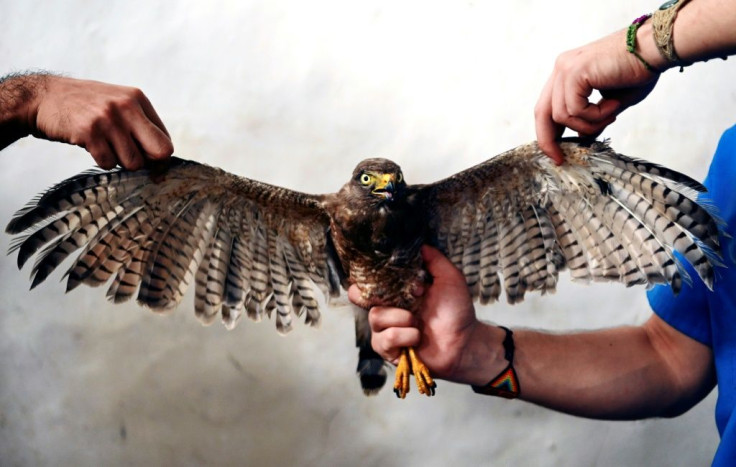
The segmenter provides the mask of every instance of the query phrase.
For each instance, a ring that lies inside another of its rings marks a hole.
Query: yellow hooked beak
[[[372,192],[374,195],[382,197],[389,200],[393,198],[395,186],[396,178],[394,174],[383,174],[379,176],[374,188]]]

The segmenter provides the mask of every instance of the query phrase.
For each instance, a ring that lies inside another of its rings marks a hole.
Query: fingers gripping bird
[[[32,288],[40,283],[71,254],[81,249],[67,272],[67,292],[83,283],[94,287],[110,282],[106,297],[117,303],[136,297],[139,304],[162,311],[177,306],[192,278],[195,284],[195,313],[203,323],[211,323],[219,314],[226,327],[233,328],[243,314],[255,320],[274,315],[278,332],[289,332],[293,317],[303,317],[308,325],[319,324],[320,312],[314,286],[333,297],[352,284],[359,286],[362,308],[387,304],[417,311],[421,303],[415,291],[429,280],[419,251],[423,243],[439,248],[465,275],[471,296],[484,304],[498,299],[503,289],[510,304],[523,300],[526,291],[554,292],[560,270],[569,269],[573,281],[618,281],[627,285],[669,283],[676,292],[689,278],[679,259],[689,261],[708,288],[713,286],[714,266],[719,265],[718,219],[697,197],[706,189],[691,178],[664,167],[618,154],[605,143],[568,140],[561,144],[567,161],[558,167],[531,142],[438,182],[425,185],[408,185],[398,165],[385,159],[368,159],[358,164],[348,182],[335,194],[310,195],[244,178],[196,162],[172,158],[166,173],[91,170],[59,183],[20,210],[9,223],[6,232],[17,235],[10,248],[18,253],[19,268],[38,252],[32,272]],[[371,348],[365,309],[356,314],[356,339],[360,352],[358,370],[365,393],[375,393],[386,382],[384,363]],[[402,399],[409,390],[409,374],[414,374],[420,394],[434,395],[435,383],[412,347],[401,351],[394,390]]]

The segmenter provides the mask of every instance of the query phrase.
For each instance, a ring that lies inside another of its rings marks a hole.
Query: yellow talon
[[[410,347],[400,349],[400,355],[398,364],[396,370],[396,375],[394,387],[394,393],[403,400],[410,389],[410,375],[413,373],[420,393],[429,396],[435,395],[436,384],[433,380],[427,367],[418,357],[414,348]]]
[[[412,370],[407,352],[407,348],[401,348],[399,360],[396,370],[396,374],[394,386],[394,392],[399,398],[404,399],[409,391],[410,389],[410,377]]]
[[[418,357],[414,348],[409,346],[408,351],[411,367],[416,380],[418,391],[422,394],[429,396],[435,395],[436,384],[433,380],[427,367]]]

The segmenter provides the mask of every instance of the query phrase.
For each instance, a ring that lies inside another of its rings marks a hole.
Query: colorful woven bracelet
[[[650,65],[636,50],[636,34],[639,28],[647,19],[651,17],[651,14],[646,14],[635,19],[628,28],[626,36],[626,45],[627,51],[633,54],[645,67],[649,71],[653,73],[658,73],[660,72]]]
[[[520,393],[520,386],[517,374],[513,366],[513,361],[515,349],[513,338],[513,332],[509,329],[502,326],[498,326],[506,332],[503,344],[505,355],[505,359],[509,362],[505,369],[503,370],[487,384],[482,386],[471,386],[474,392],[481,394],[497,396],[512,399],[519,397]]]

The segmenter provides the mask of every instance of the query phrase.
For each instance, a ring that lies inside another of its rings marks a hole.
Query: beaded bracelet
[[[658,73],[660,72],[650,65],[636,50],[636,34],[639,28],[647,19],[651,17],[651,14],[646,14],[635,19],[628,28],[626,38],[626,43],[627,51],[635,56],[645,67],[649,71],[653,73]]]

